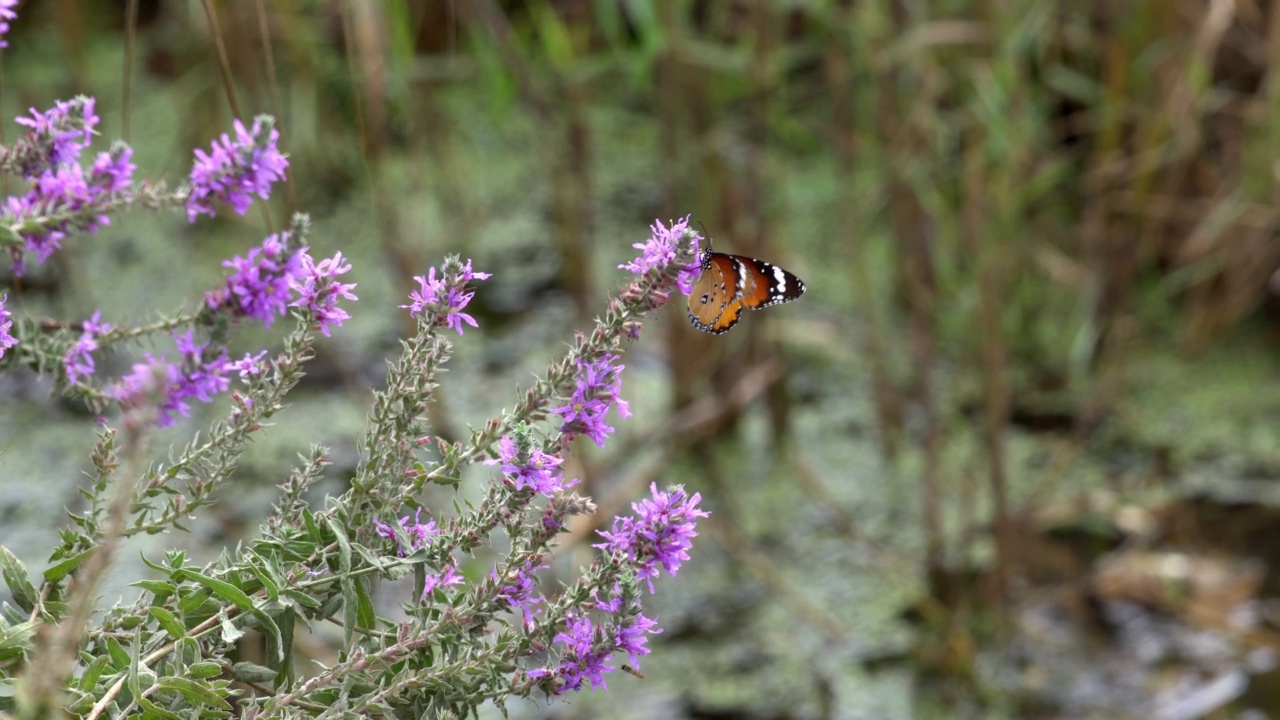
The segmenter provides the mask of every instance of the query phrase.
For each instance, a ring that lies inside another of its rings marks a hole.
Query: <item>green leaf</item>
[[[305,608],[313,610],[322,606],[322,602],[313,596],[295,588],[286,588],[283,593],[285,597],[292,600]]]
[[[262,558],[251,554],[248,558],[248,568],[255,576],[258,579],[266,593],[269,600],[276,601],[279,599],[279,588],[280,584],[273,575],[270,568],[266,566]]]
[[[233,676],[238,682],[251,683],[255,682],[262,683],[273,681],[277,674],[273,669],[247,661],[242,661],[234,664],[233,669]]]
[[[176,587],[170,582],[154,580],[141,580],[130,584],[130,585],[142,588],[150,592],[158,602],[162,602],[176,592]]]
[[[120,642],[114,637],[108,636],[106,640],[108,656],[110,656],[113,669],[120,670],[126,669],[130,666],[131,660],[129,652],[125,650]]]
[[[9,661],[22,658],[32,649],[36,632],[42,623],[38,621],[27,621],[4,627],[0,632],[0,661]]]
[[[145,554],[140,553],[140,557],[144,565],[169,577],[173,572],[173,568],[158,564],[148,559]]]
[[[222,634],[223,641],[229,644],[235,643],[245,634],[244,631],[236,627],[226,615],[225,613],[220,613],[219,618]]]
[[[376,620],[376,614],[364,579],[356,578],[354,581],[357,598],[357,611],[356,616],[358,621],[359,627],[366,629],[371,629],[375,626]]]
[[[343,649],[349,651],[352,646],[355,630],[358,623],[358,601],[356,583],[351,574],[351,548],[345,530],[337,519],[331,516],[327,518],[329,528],[335,535],[339,548],[339,562],[340,584],[342,593],[344,618],[343,625]]]
[[[201,606],[211,597],[212,593],[208,588],[200,588],[188,594],[180,599],[178,603],[178,610],[185,614],[189,614]]]
[[[268,652],[280,658],[278,665],[278,671],[275,681],[277,687],[291,685],[293,678],[293,664],[292,651],[294,643],[294,630],[297,612],[291,607],[284,607],[279,614],[279,620],[277,624],[280,635],[274,641],[269,635],[268,640]],[[278,643],[280,647],[272,647],[273,643]]]
[[[151,606],[148,610],[150,614],[154,617],[170,636],[177,640],[183,638],[186,634],[184,625],[175,614],[164,608],[156,606]]]
[[[202,656],[199,642],[194,638],[190,636],[185,636],[174,643],[174,649],[170,656],[176,662],[183,666],[186,666],[201,660]]]
[[[351,567],[352,550],[345,529],[337,518],[330,516],[326,518],[328,526],[335,536],[339,547],[339,571],[344,574],[350,573]]]
[[[138,705],[146,711],[142,716],[144,719],[149,718],[162,718],[165,720],[185,720],[181,716],[162,708],[139,694],[134,698]]]
[[[16,248],[25,246],[25,242],[19,234],[9,225],[0,224],[0,248]]]
[[[208,576],[188,568],[183,571],[184,577],[205,586],[217,596],[226,601],[245,611],[251,611],[254,607],[253,601],[249,595],[231,583]]]
[[[31,582],[27,569],[20,559],[4,546],[0,546],[0,570],[16,604],[26,612],[30,614],[39,604],[39,593]]]
[[[59,581],[75,570],[82,563],[97,551],[97,547],[93,547],[62,560],[44,571],[43,576],[46,581],[51,583]]]
[[[200,681],[182,677],[162,677],[156,683],[161,689],[177,692],[192,703],[230,711],[233,707],[211,687]]]
[[[195,678],[202,679],[219,676],[223,672],[223,667],[220,663],[211,661],[202,661],[190,665],[187,669],[188,674]]]
[[[109,662],[110,658],[104,654],[96,657],[88,664],[78,680],[79,689],[91,693],[95,687],[99,678]]]
[[[302,513],[303,520],[312,541],[317,545],[325,545],[323,536],[315,520],[314,514],[308,508],[303,508]]]

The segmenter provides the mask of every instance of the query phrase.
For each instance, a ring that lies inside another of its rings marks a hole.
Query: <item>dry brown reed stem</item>
[[[923,421],[921,444],[923,463],[921,478],[921,510],[925,540],[925,564],[931,570],[942,567],[945,542],[942,519],[941,457],[944,442],[942,410],[936,387],[938,370],[937,327],[938,286],[934,271],[932,218],[922,205],[907,169],[896,165],[888,170],[888,220],[898,245],[897,258],[901,290],[908,317],[908,350],[915,382],[915,394]],[[910,158],[929,147],[922,129],[906,118],[920,118],[916,111],[927,112],[931,87],[925,82],[932,69],[926,59],[907,58],[901,67],[882,75],[877,84],[879,113],[876,120],[878,135],[892,157]],[[904,7],[896,7],[894,21],[900,29],[912,27],[915,20]],[[910,83],[920,89],[917,94],[907,99],[900,90],[901,83]]]
[[[875,52],[874,47],[850,48],[851,40],[860,24],[851,7],[837,5],[831,22],[833,38],[828,44],[824,60],[825,79],[832,102],[831,136],[839,164],[840,184],[850,195],[839,198],[837,247],[844,250],[853,305],[863,310],[864,325],[856,340],[869,372],[882,452],[891,465],[896,462],[902,435],[902,401],[889,371],[888,340],[883,317],[873,292],[870,274],[869,240],[862,231],[862,223],[870,217],[864,198],[851,196],[858,186],[856,174],[858,163],[874,157],[876,143],[860,143],[860,133],[873,132],[874,118],[854,103],[852,70],[856,63],[868,61]],[[863,36],[865,45],[874,45],[871,37]]]

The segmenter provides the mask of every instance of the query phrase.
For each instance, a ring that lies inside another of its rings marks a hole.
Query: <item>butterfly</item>
[[[713,252],[709,246],[700,256],[701,275],[694,284],[688,300],[688,312],[693,326],[703,331],[718,334],[728,331],[739,321],[742,308],[757,309],[795,300],[806,291],[805,284],[792,273],[768,262],[745,256]]]

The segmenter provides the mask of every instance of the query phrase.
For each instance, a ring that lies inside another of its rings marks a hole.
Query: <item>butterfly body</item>
[[[728,331],[739,321],[742,309],[758,309],[791,301],[801,296],[806,290],[804,282],[790,272],[770,263],[746,256],[713,252],[708,247],[700,256],[701,274],[693,286],[688,302],[689,318],[695,327],[706,332],[718,334]]]

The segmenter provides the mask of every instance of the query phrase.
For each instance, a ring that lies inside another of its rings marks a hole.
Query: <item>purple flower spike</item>
[[[160,413],[156,424],[162,427],[174,424],[175,413],[184,416],[189,415],[189,406],[176,398],[176,389],[182,377],[180,369],[164,357],[157,358],[150,353],[144,353],[144,362],[134,363],[131,373],[121,378],[120,382],[109,390],[108,394],[126,406],[133,406],[154,403]]]
[[[620,398],[621,375],[624,365],[613,365],[620,358],[612,354],[606,354],[600,358],[588,364],[578,360],[579,375],[577,387],[572,394],[568,404],[555,408],[549,408],[549,412],[560,414],[562,419],[561,432],[586,435],[602,447],[606,438],[615,430],[604,421],[610,407],[616,407],[621,417],[631,417],[628,403]]]
[[[230,205],[237,214],[243,215],[251,203],[254,194],[263,199],[269,198],[272,184],[284,179],[289,160],[278,150],[279,133],[270,116],[260,116],[254,119],[252,129],[246,129],[241,120],[234,120],[235,140],[224,134],[214,141],[208,154],[201,149],[194,150],[196,159],[190,175],[191,190],[187,202],[188,218],[192,222],[201,214],[216,216],[218,202]]]
[[[709,516],[707,512],[698,509],[701,494],[688,495],[682,486],[676,486],[667,492],[657,491],[656,484],[651,484],[652,500],[644,500],[631,505],[637,517],[616,517],[610,531],[597,531],[607,541],[593,546],[624,558],[636,567],[637,575],[647,580],[651,594],[654,590],[652,579],[657,576],[659,564],[673,577],[687,558],[692,538],[696,536],[695,523],[697,519]]]
[[[427,572],[422,593],[420,597],[420,602],[425,602],[432,594],[436,589],[461,584],[464,582],[464,578],[457,574],[456,567],[450,565],[445,568],[443,572],[439,573],[435,573]]]
[[[434,520],[429,517],[428,522],[424,524],[419,521],[423,508],[418,508],[411,524],[409,516],[404,516],[396,522],[409,535],[410,545],[402,548],[397,540],[397,555],[401,557],[425,547],[430,539],[438,534],[438,529]],[[396,533],[393,527],[385,523],[375,520],[375,531],[379,536],[391,539],[396,539]]]
[[[245,257],[236,256],[221,264],[234,270],[226,280],[225,293],[212,293],[206,300],[211,307],[217,307],[230,299],[240,314],[260,321],[269,328],[276,318],[285,314],[290,295],[291,282],[304,279],[303,257],[307,248],[291,251],[287,246],[289,232],[269,235],[259,247],[251,248]]]
[[[538,587],[534,575],[539,570],[550,567],[546,565],[536,565],[532,562],[526,562],[523,567],[516,569],[513,576],[509,575],[504,579],[498,577],[496,569],[491,572],[491,579],[500,586],[495,598],[502,600],[513,609],[519,609],[523,615],[523,623],[526,628],[532,627],[534,618],[537,613],[536,606],[545,601],[545,597],[537,594]]]
[[[164,356],[157,358],[149,353],[144,355],[146,362],[135,364],[131,373],[108,393],[124,403],[138,403],[140,395],[153,395],[159,414],[157,424],[162,427],[172,425],[178,416],[188,417],[190,413],[189,399],[194,398],[207,403],[229,387],[228,375],[231,366],[224,347],[215,357],[206,357],[209,343],[197,344],[191,331],[181,336],[173,335],[183,362],[179,365],[168,361]],[[166,377],[163,387],[156,390],[153,379],[159,376]]]
[[[0,0],[0,38],[7,34],[10,29],[9,23],[17,19],[17,14],[14,9],[18,5],[18,0]],[[7,41],[0,39],[0,48],[8,47]]]
[[[611,653],[597,649],[597,629],[589,618],[584,616],[569,617],[566,631],[555,635],[554,642],[563,646],[565,653],[557,673],[560,677],[561,684],[557,691],[581,690],[585,682],[589,681],[593,690],[598,689],[608,690],[603,676],[614,668],[606,664]]]
[[[248,353],[240,360],[228,363],[227,368],[229,372],[237,372],[240,378],[247,379],[262,372],[265,367],[261,359],[266,355],[268,351],[264,349],[255,355]]]
[[[28,140],[37,149],[24,159],[22,173],[24,177],[31,178],[44,171],[76,161],[83,150],[91,144],[93,132],[100,119],[94,114],[95,98],[80,96],[68,101],[57,101],[52,109],[42,113],[33,108],[29,110],[32,118],[18,117],[15,122],[30,128]]]
[[[95,311],[89,320],[83,323],[83,331],[81,337],[67,352],[64,358],[64,362],[68,379],[71,384],[77,384],[83,378],[87,378],[93,374],[96,368],[95,362],[91,353],[98,349],[97,337],[113,328],[110,324],[101,322],[101,311]]]
[[[619,627],[617,637],[617,649],[627,653],[632,665],[639,666],[639,656],[647,655],[651,652],[647,645],[647,635],[662,633],[662,628],[658,628],[655,620],[646,617],[642,614],[637,614]]]
[[[9,333],[12,326],[11,313],[6,310],[5,306],[8,296],[5,294],[0,296],[0,357],[3,357],[7,350],[18,344],[18,340]]]
[[[123,144],[117,144],[110,152],[100,154],[86,177],[84,169],[76,162],[55,165],[32,179],[32,187],[22,196],[11,196],[5,200],[4,211],[7,220],[18,226],[18,232],[25,242],[26,250],[35,254],[40,262],[47,260],[60,246],[63,239],[76,232],[95,233],[101,226],[110,225],[110,220],[103,210],[112,202],[128,198],[131,194],[134,166],[131,161],[132,149]]]
[[[466,292],[465,284],[472,280],[486,280],[492,274],[474,271],[471,259],[462,264],[455,258],[447,259],[438,279],[436,268],[432,267],[426,276],[414,276],[421,288],[410,293],[411,304],[399,306],[410,309],[412,315],[431,318],[434,325],[451,329],[463,335],[463,323],[478,328],[475,318],[462,311],[474,296],[474,292]]]
[[[633,261],[617,266],[639,276],[651,270],[665,267],[674,261],[680,244],[684,239],[690,216],[685,217],[673,222],[670,228],[665,227],[660,220],[656,220],[651,227],[651,237],[644,243],[635,243],[633,247],[642,250],[642,254]],[[694,262],[680,270],[676,282],[680,290],[687,295],[691,290],[699,270],[698,262]],[[698,257],[698,245],[699,235],[694,233],[692,240],[694,258]]]
[[[499,458],[495,460],[486,460],[486,464],[502,463],[502,471],[517,490],[530,489],[549,497],[577,483],[577,480],[568,483],[564,482],[563,474],[556,469],[563,463],[563,459],[545,453],[537,448],[530,448],[527,460],[520,464],[517,443],[509,436],[504,436],[499,443]]]
[[[309,254],[301,253],[301,267],[297,277],[290,278],[290,286],[300,296],[289,305],[308,309],[324,336],[330,337],[330,327],[341,327],[344,320],[351,316],[337,305],[340,298],[355,300],[359,299],[351,291],[357,284],[338,283],[334,278],[351,270],[350,263],[344,264],[342,253],[338,252],[334,257],[315,263]]]
[[[132,189],[132,178],[137,166],[131,161],[133,150],[129,146],[119,143],[109,152],[100,153],[91,169],[89,182],[92,187],[99,188],[102,192],[111,193],[123,192]]]

